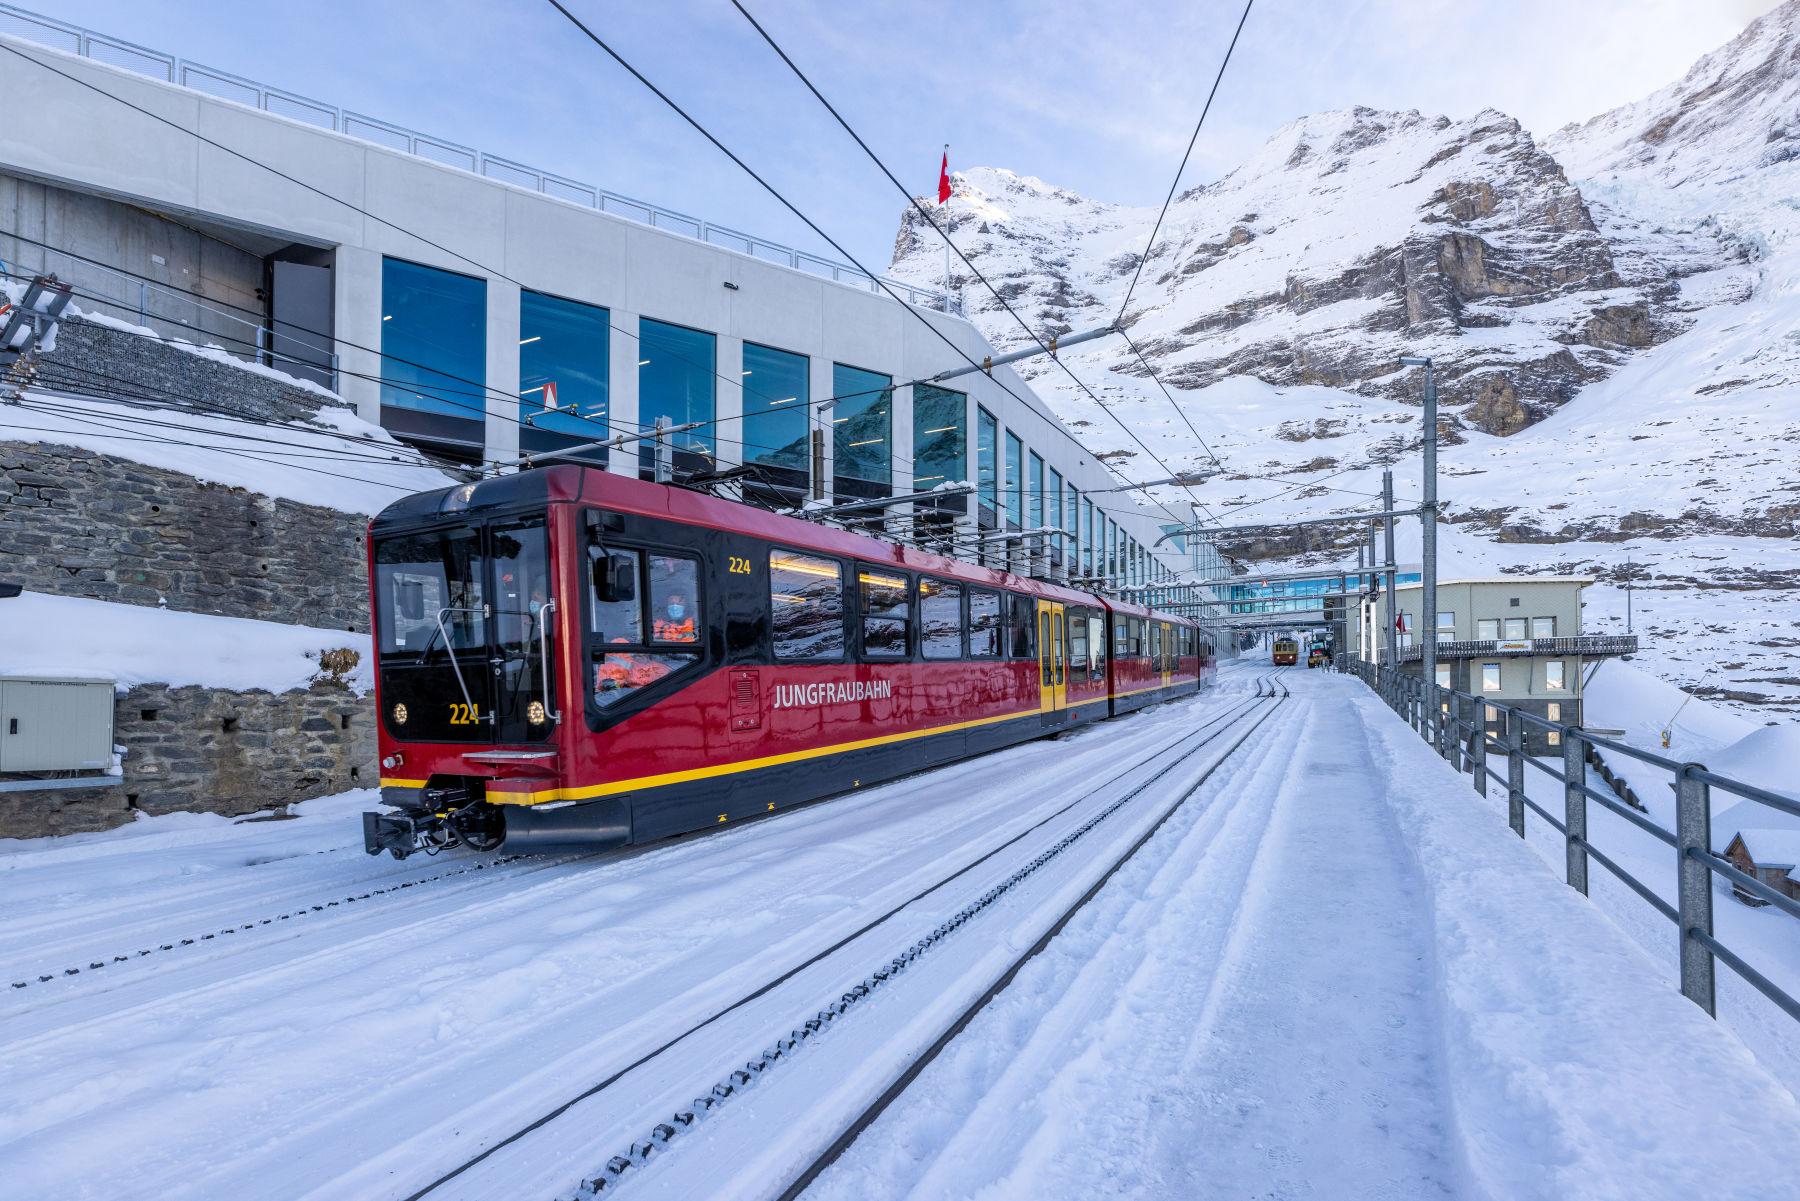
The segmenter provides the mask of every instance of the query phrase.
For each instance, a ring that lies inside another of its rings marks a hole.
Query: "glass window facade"
[[[1499,619],[1478,619],[1477,624],[1477,640],[1497,640],[1499,636]]]
[[[486,293],[484,280],[384,257],[382,279],[381,402],[384,407],[416,411],[480,423],[486,418]]]
[[[1029,467],[1027,478],[1027,528],[1035,529],[1042,528],[1045,524],[1045,464],[1043,458],[1035,452],[1031,452],[1028,459]]]
[[[1046,525],[1060,531],[1064,528],[1064,499],[1063,480],[1060,472],[1052,469],[1049,474],[1047,497],[1049,504],[1049,509],[1046,515]],[[1060,555],[1063,547],[1063,540],[1061,534],[1047,541],[1046,545],[1053,551]]]
[[[1502,687],[1501,663],[1483,663],[1481,667],[1481,686],[1483,692],[1499,692]]]
[[[1546,661],[1544,665],[1545,671],[1545,685],[1546,689],[1561,691],[1566,689],[1565,661],[1560,659]]]
[[[642,429],[651,429],[660,416],[674,426],[696,421],[711,423],[716,416],[716,346],[713,334],[643,318],[639,327],[639,421]],[[676,451],[674,468],[679,472],[703,469],[713,459],[715,428],[711,424],[671,436]],[[646,440],[640,448],[640,475],[653,476],[654,443]]]
[[[521,445],[528,451],[603,439],[609,435],[608,418],[610,321],[608,309],[523,290],[520,296],[519,391],[521,420],[529,427],[521,430]],[[583,452],[583,458],[605,464],[606,449]]]
[[[1023,518],[1023,493],[1024,451],[1021,438],[1009,432],[1005,440],[1004,485],[1006,500],[1006,516],[1008,525],[1012,528],[1020,528]]]
[[[1083,499],[1082,503],[1084,516],[1082,517],[1080,540],[1082,547],[1081,561],[1083,576],[1090,576],[1094,575],[1095,553],[1095,514],[1092,499]]]
[[[1539,616],[1531,618],[1531,638],[1536,639],[1546,639],[1555,637],[1555,616]]]
[[[891,495],[892,427],[892,380],[887,375],[841,364],[834,364],[833,393],[836,400],[832,412],[834,471],[834,492],[842,500]]]
[[[743,406],[742,439],[743,461],[808,473],[810,468],[809,425],[810,386],[808,357],[748,342],[743,344],[742,385]]]
[[[1067,489],[1064,512],[1064,527],[1068,536],[1065,545],[1072,571],[1077,561],[1077,553],[1081,499],[1078,491],[1071,483]]]
[[[977,481],[982,523],[990,526],[997,521],[998,505],[998,426],[997,419],[984,408],[977,408]]]
[[[967,480],[967,398],[965,394],[922,383],[913,387],[914,462],[914,489],[921,491]]]

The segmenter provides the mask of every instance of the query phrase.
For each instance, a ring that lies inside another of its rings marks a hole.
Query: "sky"
[[[313,0],[305,5],[244,4],[239,0],[27,0],[22,7],[712,221],[813,250],[821,240],[542,0]],[[1162,202],[1242,9],[1243,0],[1141,0],[1108,6],[1070,0],[742,0],[914,194],[932,193],[944,143],[953,169],[999,165],[1099,199],[1148,206]],[[1315,112],[1363,105],[1465,116],[1490,106],[1514,115],[1540,137],[1660,88],[1776,3],[1772,0],[1256,0],[1182,182],[1186,187],[1225,175],[1286,121]],[[778,189],[856,260],[877,271],[887,267],[903,199],[726,0],[564,0],[571,10]]]

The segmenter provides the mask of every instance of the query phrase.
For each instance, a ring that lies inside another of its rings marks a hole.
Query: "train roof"
[[[371,535],[379,536],[384,530],[415,526],[458,515],[476,515],[492,510],[545,507],[553,503],[585,502],[620,511],[749,535],[790,546],[941,576],[969,583],[1028,592],[1065,603],[1096,604],[1119,613],[1197,625],[1191,618],[960,560],[676,486],[651,482],[592,467],[561,464],[408,496],[388,506],[370,522]]]

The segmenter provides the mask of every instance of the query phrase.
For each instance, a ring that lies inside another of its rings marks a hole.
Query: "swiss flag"
[[[952,195],[952,188],[948,173],[947,148],[946,144],[940,171],[940,179],[938,185],[938,202],[942,204],[947,203]]]

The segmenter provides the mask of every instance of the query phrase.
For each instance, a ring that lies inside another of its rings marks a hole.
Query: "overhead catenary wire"
[[[0,49],[137,112],[146,117],[242,161],[266,171],[306,191],[363,216],[493,276],[522,287],[523,283],[505,272],[249,155],[6,43],[0,41]],[[822,238],[852,263],[968,366],[981,366],[976,360],[898,295],[876,275],[623,58],[557,0],[549,2],[589,38]],[[1071,433],[1054,422],[1052,426],[1123,483],[1134,489],[1139,487],[1102,456],[1088,452]],[[1032,407],[999,377],[990,377],[998,388],[1027,408]],[[513,402],[518,398],[473,381],[462,381],[497,397]],[[501,417],[525,428],[538,428],[518,419]],[[487,415],[485,407],[461,405],[465,408]],[[821,408],[839,398],[812,403]],[[715,417],[705,425],[715,426],[722,420]],[[739,379],[725,381],[742,387]],[[911,383],[929,382],[927,376]]]
[[[731,0],[734,6],[790,70],[825,108],[907,201],[1021,328],[1076,384],[1103,411],[1147,454],[1172,477],[1179,478],[1175,472],[1056,354],[1053,347],[1025,321],[1005,297],[986,277],[919,200],[899,179],[740,0]],[[1197,507],[1205,508],[1188,484],[1182,483]]]
[[[1255,0],[1246,0],[1245,7],[1219,66],[1214,80],[1157,218],[1127,289],[1116,320],[1122,326],[1133,294],[1145,266],[1154,250],[1156,237],[1171,205],[1198,138]]]

